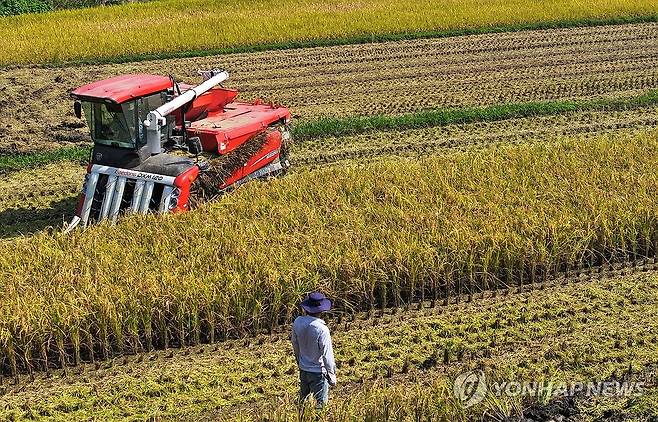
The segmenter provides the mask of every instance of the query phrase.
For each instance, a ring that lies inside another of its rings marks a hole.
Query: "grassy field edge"
[[[440,126],[458,123],[489,122],[525,117],[555,115],[565,113],[583,111],[594,111],[630,109],[658,104],[658,90],[652,90],[637,96],[625,98],[607,98],[576,100],[557,100],[534,102],[500,104],[484,107],[471,107],[452,109],[441,109],[424,111],[396,116],[379,115],[375,116],[339,118],[327,118],[304,122],[294,128],[294,134],[295,143],[330,136],[340,136],[353,135],[378,130],[401,130]]]
[[[85,160],[89,157],[90,151],[90,146],[72,146],[70,147],[65,147],[49,151],[45,151],[33,153],[20,154],[8,154],[0,155],[0,174],[4,174],[15,171],[32,168],[57,162]]]
[[[150,54],[136,54],[112,56],[102,58],[61,61],[57,60],[28,64],[9,63],[8,67],[36,66],[47,67],[57,67],[108,64],[115,64],[153,60],[214,56],[269,51],[359,44],[376,43],[421,39],[444,38],[460,36],[489,34],[535,30],[542,30],[646,23],[653,23],[658,22],[658,13],[649,15],[631,15],[608,18],[591,18],[556,20],[543,22],[532,22],[526,23],[430,31],[386,33],[353,36],[257,44],[249,44],[227,48],[196,49],[174,52],[161,52]]]
[[[658,104],[658,90],[652,90],[638,96],[626,98],[608,98],[588,100],[554,101],[503,104],[484,107],[474,107],[432,110],[396,116],[381,115],[377,116],[338,118],[327,118],[315,120],[303,121],[293,127],[293,139],[297,143],[330,136],[344,136],[382,130],[400,130],[441,126],[458,123],[491,122],[524,117],[555,115],[572,112],[631,109],[645,107]],[[24,154],[0,155],[0,174],[26,169],[61,161],[82,161],[87,159],[90,153],[90,145],[59,148],[55,150]]]

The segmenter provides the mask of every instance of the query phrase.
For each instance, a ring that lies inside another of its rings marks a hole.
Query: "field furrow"
[[[183,80],[193,82],[197,79],[196,70],[221,67],[228,69],[232,76],[230,86],[240,89],[244,99],[259,97],[289,106],[298,119],[309,119],[327,116],[397,114],[442,107],[457,107],[559,99],[630,96],[658,86],[658,23],[583,28],[542,30],[381,43],[312,48],[119,64],[56,68],[18,67],[6,70],[0,76],[0,109],[7,118],[0,126],[0,152],[31,151],[88,141],[86,130],[73,116],[68,92],[81,84],[124,73],[174,74]]]

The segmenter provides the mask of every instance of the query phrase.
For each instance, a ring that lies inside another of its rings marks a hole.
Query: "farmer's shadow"
[[[47,206],[43,208],[28,207],[22,208],[11,208],[0,211],[0,238],[7,238],[30,234],[45,230],[49,227],[56,230],[62,227],[64,222],[70,220],[74,214],[77,203],[78,197],[74,195],[51,203]]]

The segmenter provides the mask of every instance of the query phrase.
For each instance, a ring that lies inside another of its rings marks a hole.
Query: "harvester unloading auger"
[[[235,102],[238,91],[221,87],[221,83],[229,77],[226,71],[199,72],[207,80],[196,87],[176,83],[174,78],[142,74],[119,76],[80,87],[70,94],[76,99],[75,108],[76,117],[81,118],[84,111],[94,145],[75,216],[66,231],[105,220],[115,221],[122,213],[177,212],[186,211],[200,201],[210,199],[249,180],[276,176],[284,172],[290,165],[286,157],[286,148],[291,140],[288,127],[291,115],[288,109],[271,104]]]

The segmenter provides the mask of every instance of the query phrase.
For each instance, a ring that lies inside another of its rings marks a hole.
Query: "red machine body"
[[[76,100],[76,113],[79,117],[83,107],[94,141],[94,149],[76,215],[84,224],[108,218],[115,219],[120,211],[132,212],[165,211],[179,212],[188,210],[191,188],[201,173],[208,170],[193,159],[199,152],[193,146],[197,139],[204,153],[220,156],[233,153],[249,140],[265,135],[265,139],[258,151],[230,174],[217,189],[226,189],[247,180],[277,174],[289,164],[282,154],[285,142],[291,137],[288,127],[291,117],[289,109],[272,104],[264,104],[258,100],[252,103],[235,101],[238,91],[221,87],[213,87],[197,93],[203,85],[194,86],[175,83],[171,78],[155,75],[138,74],[120,76],[92,83],[74,90],[71,94]],[[161,140],[164,151],[154,155],[146,143],[149,122],[144,118],[154,110],[160,110],[179,96],[192,97],[188,90],[194,91],[193,99],[166,116],[165,133]],[[180,155],[180,150],[188,151],[188,157]],[[143,198],[144,193],[151,196],[147,199]]]

